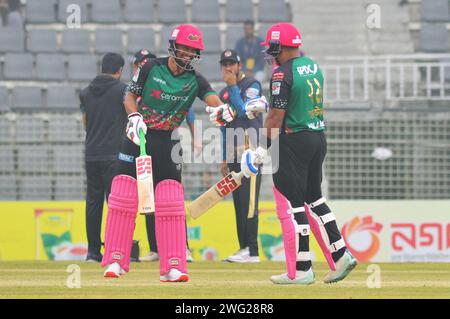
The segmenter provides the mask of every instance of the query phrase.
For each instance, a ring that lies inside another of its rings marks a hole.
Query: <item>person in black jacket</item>
[[[80,107],[86,132],[85,149],[85,162],[87,181],[86,208],[86,228],[88,243],[88,252],[86,260],[101,262],[102,258],[101,249],[101,228],[104,199],[108,199],[112,180],[115,175],[115,165],[128,119],[123,103],[123,99],[127,85],[120,81],[124,63],[123,57],[115,53],[107,53],[102,60],[102,69],[101,74],[96,76],[88,86],[80,92]]]

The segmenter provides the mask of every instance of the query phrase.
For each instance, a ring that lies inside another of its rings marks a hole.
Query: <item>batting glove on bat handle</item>
[[[137,112],[133,112],[135,113],[130,113],[128,116],[129,121],[128,122],[126,132],[127,137],[134,143],[139,146],[140,146],[140,140],[139,133],[141,129],[145,135],[147,131],[147,127],[144,122],[143,118],[141,114]]]
[[[241,160],[241,170],[247,178],[251,177],[253,175],[257,175],[258,173],[258,166],[262,164],[267,154],[267,150],[261,147],[259,147],[254,151],[250,150],[246,150],[242,155]]]

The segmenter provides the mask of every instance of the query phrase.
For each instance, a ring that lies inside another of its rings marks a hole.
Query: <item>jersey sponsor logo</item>
[[[249,99],[253,99],[257,97],[258,95],[259,97],[259,90],[255,88],[248,88],[246,91],[246,97]]]
[[[161,99],[162,90],[161,92],[161,90],[157,90],[153,88],[152,89],[152,94],[151,92],[150,96],[155,98],[159,100]]]
[[[308,128],[312,129],[313,130],[319,130],[324,128],[325,126],[324,122],[323,121],[319,121],[317,122],[308,124]]]
[[[272,95],[279,95],[280,93],[281,86],[281,82],[273,82],[272,85],[272,89],[271,87],[272,93]]]
[[[280,31],[272,31],[271,34],[271,40],[279,40],[280,38]]]
[[[272,81],[280,81],[284,79],[285,73],[283,72],[277,72],[279,73],[274,73],[272,76]]]
[[[134,163],[134,156],[121,153],[120,154],[119,152],[118,157],[119,160],[131,163]]]
[[[315,75],[317,73],[318,69],[317,63],[313,65],[306,65],[298,67],[297,66],[297,71],[300,75],[301,76]]]
[[[166,85],[167,84],[166,81],[163,80],[159,78],[155,77],[153,77],[153,80],[156,82]]]
[[[170,94],[164,93],[164,91],[161,95],[161,99],[164,100],[173,102],[177,102],[181,101],[183,102],[187,102],[189,98],[186,96],[178,96]]]

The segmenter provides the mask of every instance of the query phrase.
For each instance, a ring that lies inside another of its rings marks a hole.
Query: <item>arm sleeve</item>
[[[152,65],[149,59],[146,63],[145,63],[137,69],[128,87],[127,91],[128,91],[138,96],[141,96],[146,81]]]
[[[236,110],[239,118],[246,117],[244,106],[245,102],[251,99],[261,96],[261,86],[258,81],[254,81],[251,86],[246,89],[243,99],[241,95],[238,85],[234,85],[229,87],[230,96],[230,100],[233,106]]]
[[[271,92],[270,104],[270,108],[287,109],[290,91],[292,84],[292,73],[285,69],[280,67],[273,73],[270,84]]]
[[[196,72],[196,76],[199,87],[199,91],[197,97],[204,101],[207,96],[213,94],[217,94],[212,88],[209,82],[200,74]]]
[[[195,114],[192,108],[190,108],[188,113],[186,119],[187,124],[190,124],[194,122],[195,120]]]
[[[222,141],[222,160],[225,161],[226,159],[226,126],[221,126],[220,129],[222,138],[221,143]]]

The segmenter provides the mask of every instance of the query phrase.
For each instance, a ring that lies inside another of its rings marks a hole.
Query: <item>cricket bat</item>
[[[249,204],[248,213],[247,218],[250,219],[254,217],[255,209],[255,203],[256,183],[256,175],[252,175],[250,178],[250,188],[249,193],[250,191]],[[248,132],[246,130],[245,135],[245,148],[246,150],[250,148],[251,148]]]
[[[152,160],[151,156],[147,155],[146,150],[146,141],[144,132],[141,129],[139,133],[140,137],[140,156],[136,160],[136,171],[138,194],[139,201],[138,208],[138,212],[143,215],[150,214],[155,212],[154,194],[153,185],[152,164]]]
[[[199,197],[192,202],[187,208],[192,218],[195,219],[199,217],[205,213],[219,202],[226,196],[238,188],[241,184],[244,176],[243,172],[237,173],[233,171],[226,176],[204,193]]]

